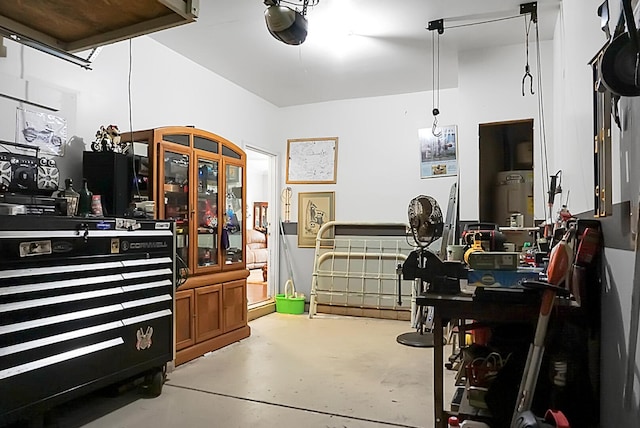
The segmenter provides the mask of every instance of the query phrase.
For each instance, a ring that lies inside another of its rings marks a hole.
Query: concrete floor
[[[432,370],[433,349],[407,347],[396,342],[396,335],[411,331],[409,322],[403,321],[345,317],[319,314],[312,321],[305,315],[287,315],[274,313],[249,322],[253,332],[249,338],[180,366],[170,373],[160,396],[156,398],[146,398],[136,389],[112,397],[97,393],[59,407],[46,418],[46,427],[134,428],[147,427],[185,427],[244,428],[253,426],[290,428],[307,427],[373,428],[378,427],[433,427]],[[453,385],[454,372],[445,371],[445,386]],[[448,390],[444,398],[452,397]]]

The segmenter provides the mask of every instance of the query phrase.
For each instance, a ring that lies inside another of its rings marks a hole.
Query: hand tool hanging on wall
[[[563,170],[559,170],[555,175],[550,176],[550,183],[548,193],[547,191],[548,197],[547,203],[548,211],[548,219],[546,223],[545,230],[545,237],[548,238],[553,235],[553,209],[555,202],[555,198],[556,194],[562,193],[561,183],[562,171]]]
[[[601,63],[602,80],[609,90],[615,94],[631,97],[640,95],[640,64],[638,60],[638,55],[640,52],[640,38],[635,22],[631,0],[622,0],[623,11],[628,31],[615,37],[608,45],[604,51]]]
[[[595,85],[594,90],[600,93],[603,93],[610,90],[605,84],[602,77],[602,62],[605,51],[612,42],[625,32],[625,19],[624,12],[622,9],[612,36],[609,26],[609,21],[610,17],[609,12],[608,0],[605,0],[597,9],[597,13],[601,20],[601,30],[605,33],[606,41],[604,45],[598,52],[591,62],[594,72]],[[621,125],[619,113],[619,105],[620,95],[615,93],[611,93],[611,106],[614,120],[619,129],[621,129]]]

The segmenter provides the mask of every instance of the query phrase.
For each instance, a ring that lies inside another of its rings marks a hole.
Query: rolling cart
[[[0,392],[0,426],[35,415],[41,415],[53,406],[103,387],[133,378],[146,377],[149,395],[160,395],[166,374],[166,364],[174,359],[174,330],[173,325],[175,270],[175,246],[174,223],[170,221],[40,216],[19,215],[15,216],[0,216]]]

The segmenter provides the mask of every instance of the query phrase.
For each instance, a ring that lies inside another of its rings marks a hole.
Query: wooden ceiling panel
[[[68,52],[73,52],[160,30],[193,21],[197,16],[198,0],[1,0],[0,5],[0,26],[9,31]]]

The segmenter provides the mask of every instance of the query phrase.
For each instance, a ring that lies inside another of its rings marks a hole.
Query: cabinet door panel
[[[225,160],[223,169],[225,172],[224,178],[225,198],[225,206],[223,227],[225,230],[228,241],[225,246],[225,262],[224,270],[231,270],[243,268],[245,264],[244,257],[245,248],[244,223],[246,205],[244,201],[244,190],[243,186],[244,176],[243,166],[229,163]]]
[[[225,332],[242,327],[247,324],[247,309],[246,286],[246,280],[239,280],[226,283],[223,284],[224,323],[224,330]]]
[[[205,159],[202,155],[197,155],[197,187],[196,204],[197,208],[196,212],[197,220],[197,246],[196,269],[196,273],[220,269],[218,244],[219,240],[219,230],[218,207],[219,203],[218,182],[219,162],[212,159]]]
[[[196,288],[195,291],[195,310],[196,316],[195,320],[196,328],[196,342],[206,340],[222,334],[222,313],[221,309],[222,299],[222,289],[220,284]]]
[[[190,346],[195,343],[194,326],[194,294],[193,290],[177,291],[175,295],[176,343],[176,351]]]
[[[191,238],[189,234],[189,225],[191,214],[189,190],[190,186],[190,163],[191,157],[188,150],[170,150],[162,146],[160,154],[162,162],[159,166],[163,182],[159,196],[158,207],[159,218],[176,220],[176,238],[177,254],[191,267],[191,261],[189,248],[191,244]]]

